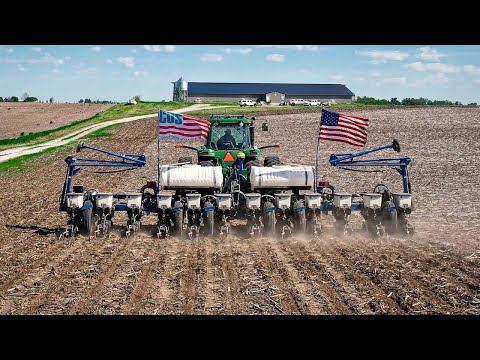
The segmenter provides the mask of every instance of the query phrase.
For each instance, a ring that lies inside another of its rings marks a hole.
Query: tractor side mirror
[[[268,131],[269,126],[268,123],[269,122],[263,122],[262,125],[262,131]]]

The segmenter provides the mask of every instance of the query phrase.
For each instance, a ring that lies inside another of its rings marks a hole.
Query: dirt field
[[[387,237],[374,241],[362,234],[358,215],[353,220],[356,235],[337,239],[331,230],[333,219],[325,218],[326,231],[321,240],[293,238],[283,239],[247,239],[242,228],[225,240],[201,238],[197,240],[173,239],[159,240],[144,234],[130,240],[115,236],[105,239],[57,239],[54,233],[66,223],[66,214],[56,212],[66,169],[64,155],[75,151],[73,145],[60,155],[56,151],[31,160],[43,164],[24,176],[0,175],[0,314],[393,314],[480,314],[480,204],[477,193],[480,183],[480,147],[476,144],[480,134],[480,110],[473,108],[417,108],[385,109],[349,109],[350,114],[367,117],[371,120],[368,147],[387,144],[396,136],[402,147],[402,153],[414,158],[410,170],[415,210],[410,218],[417,232],[410,238]],[[124,125],[113,130],[114,136],[102,139],[91,139],[87,143],[126,153],[140,152],[147,154],[148,167],[126,173],[98,174],[83,171],[75,177],[75,183],[102,191],[137,191],[144,181],[156,179],[156,120],[147,120]],[[270,132],[257,132],[257,146],[278,142],[282,161],[314,165],[319,114],[291,114],[280,116],[258,116],[257,129],[266,118],[270,125]],[[359,148],[332,142],[322,142],[319,173],[342,191],[370,191],[381,181],[394,190],[401,190],[401,179],[393,170],[369,174],[346,172],[326,165],[331,152],[356,152]],[[188,149],[173,149],[174,141],[162,143],[162,163],[173,163],[181,155],[192,154]],[[384,156],[397,155],[391,149]],[[267,156],[277,149],[266,149]],[[124,217],[117,224],[126,224]]]
[[[70,123],[79,120],[86,119],[113,106],[112,104],[73,104],[55,103],[51,104],[45,103],[0,103],[0,139],[11,138],[17,138],[23,131],[26,135],[32,132],[38,132],[53,129]]]

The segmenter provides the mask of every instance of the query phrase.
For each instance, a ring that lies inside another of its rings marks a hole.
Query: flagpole
[[[160,123],[160,108],[158,108],[158,127],[157,146],[157,193],[160,192],[160,133],[159,129]]]
[[[316,154],[315,173],[315,179],[314,190],[315,194],[317,192],[318,182],[318,166],[319,168],[318,161],[319,148],[320,140],[321,120],[321,118],[320,116],[319,130],[317,134],[317,141]],[[322,104],[322,109],[321,113],[322,115],[323,111],[324,108]]]

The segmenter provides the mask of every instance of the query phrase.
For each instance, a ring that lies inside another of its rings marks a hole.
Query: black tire
[[[263,213],[264,233],[268,236],[274,236],[275,234],[275,211],[269,211],[267,212],[264,210]],[[272,203],[268,201],[264,203],[264,209],[269,209],[275,206]]]
[[[261,162],[257,159],[253,159],[255,160],[250,160],[245,163],[245,168],[247,171],[247,178],[248,180],[250,173],[252,165],[253,166],[257,166],[257,167],[261,166],[260,163]]]
[[[264,160],[264,166],[270,167],[274,165],[283,165],[283,162],[281,162],[278,156],[266,156]]]
[[[178,159],[178,163],[183,163],[187,162],[191,164],[193,163],[193,158],[190,156],[186,157],[181,157]]]
[[[209,160],[205,161],[200,161],[199,165],[203,167],[210,167],[214,166],[214,164],[213,160]]]
[[[174,216],[175,222],[172,233],[176,236],[181,237],[183,236],[183,213],[184,213],[183,209],[183,205],[180,201],[176,201],[173,208],[177,208],[182,207],[182,209],[176,210]]]
[[[295,228],[297,233],[301,234],[305,234],[306,232],[307,226],[305,210],[305,207],[303,203],[299,201],[296,201],[293,206],[294,210],[294,216],[295,224],[294,222]],[[297,208],[302,208],[303,206],[303,209],[299,211],[296,211]]]
[[[205,212],[204,217],[205,226],[204,227],[204,234],[207,236],[213,236],[215,231],[214,224],[214,212],[215,211],[211,210]],[[213,207],[213,204],[210,202],[205,202],[204,207],[206,208]]]
[[[83,209],[82,212],[82,221],[81,228],[79,229],[81,234],[85,236],[93,236],[95,232],[94,231],[93,212],[93,208],[89,208],[87,209]],[[92,204],[91,201],[86,201],[85,204]]]

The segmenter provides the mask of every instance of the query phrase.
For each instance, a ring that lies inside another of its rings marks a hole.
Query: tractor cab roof
[[[208,120],[211,122],[220,121],[218,122],[228,123],[232,122],[233,123],[241,121],[241,122],[246,123],[251,123],[252,121],[250,120],[255,120],[255,116],[250,118],[248,117],[243,114],[212,114]]]

